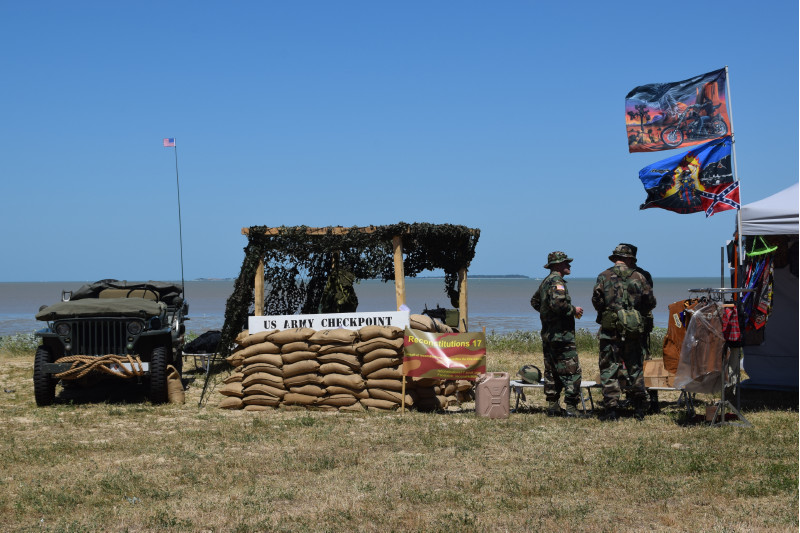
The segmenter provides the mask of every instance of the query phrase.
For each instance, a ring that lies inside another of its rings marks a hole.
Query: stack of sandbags
[[[381,410],[395,410],[402,404],[402,388],[403,330],[397,327],[367,326],[359,330],[334,329],[317,331],[306,328],[279,331],[273,330],[250,335],[245,331],[236,338],[238,346],[227,360],[237,371],[226,380],[220,392],[226,397],[219,406],[230,409],[264,410],[277,408],[312,408],[324,410],[362,411],[366,409]],[[427,410],[440,409],[467,399],[472,389],[471,381],[456,382],[428,379],[407,378],[406,406]],[[411,325],[416,329],[442,332],[451,331],[447,326],[424,315],[412,315]]]
[[[368,397],[365,388],[365,383],[360,374],[361,362],[355,348],[358,338],[358,331],[342,329],[319,330],[310,338],[319,345],[317,360],[320,364],[318,371],[322,378],[325,394],[317,400],[316,406],[323,410],[336,410],[355,411],[364,410],[359,403],[360,399]]]
[[[361,375],[365,380],[368,397],[360,400],[361,404],[369,409],[382,410],[394,410],[402,404],[402,383],[403,337],[404,331],[396,327],[367,326],[359,330],[360,342],[354,347],[361,359]],[[411,406],[411,397],[406,397],[406,406]]]

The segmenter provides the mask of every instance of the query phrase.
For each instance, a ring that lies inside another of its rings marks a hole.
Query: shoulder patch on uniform
[[[555,287],[556,290],[561,290],[561,291],[565,290],[565,289],[564,285],[560,284],[556,284]]]

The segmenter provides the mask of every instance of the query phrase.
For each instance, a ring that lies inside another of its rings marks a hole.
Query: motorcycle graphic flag
[[[650,152],[697,145],[728,134],[730,127],[726,98],[726,69],[721,69],[678,82],[648,84],[637,87],[628,93],[625,100],[626,124],[629,152]]]
[[[647,194],[647,199],[640,209],[652,208],[656,207],[683,214],[704,211],[707,217],[719,211],[740,208],[738,182],[734,181],[731,164],[731,136],[712,141],[686,152],[655,163],[642,169],[638,174]]]
[[[486,373],[486,342],[484,333],[439,333],[427,332],[406,328],[404,338],[403,374],[407,376],[451,380],[475,380],[481,374]]]

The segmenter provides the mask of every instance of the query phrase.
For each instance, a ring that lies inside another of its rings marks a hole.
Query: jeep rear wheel
[[[161,345],[152,350],[149,365],[150,378],[149,379],[149,386],[150,390],[149,395],[152,403],[164,403],[168,400],[167,377],[167,349]]]
[[[55,400],[55,389],[58,380],[51,375],[44,372],[44,365],[53,361],[51,350],[43,345],[37,348],[35,356],[33,377],[34,387],[34,395],[37,406],[45,406],[52,405]]]

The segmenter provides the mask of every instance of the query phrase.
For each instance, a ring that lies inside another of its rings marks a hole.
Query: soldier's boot
[[[545,414],[549,417],[559,417],[563,415],[563,412],[558,402],[556,401],[548,401],[548,406]]]
[[[660,407],[658,395],[658,390],[649,390],[648,392],[650,397],[650,401],[648,409],[648,414],[656,414],[661,412]]]
[[[618,419],[618,415],[615,407],[606,408],[604,415],[600,417],[600,420],[608,422],[617,421]]]
[[[568,404],[564,412],[564,417],[575,418],[587,418],[586,414],[578,410],[576,405],[572,405]]]
[[[643,420],[645,416],[646,411],[643,399],[637,399],[634,403],[634,418],[639,421]]]

